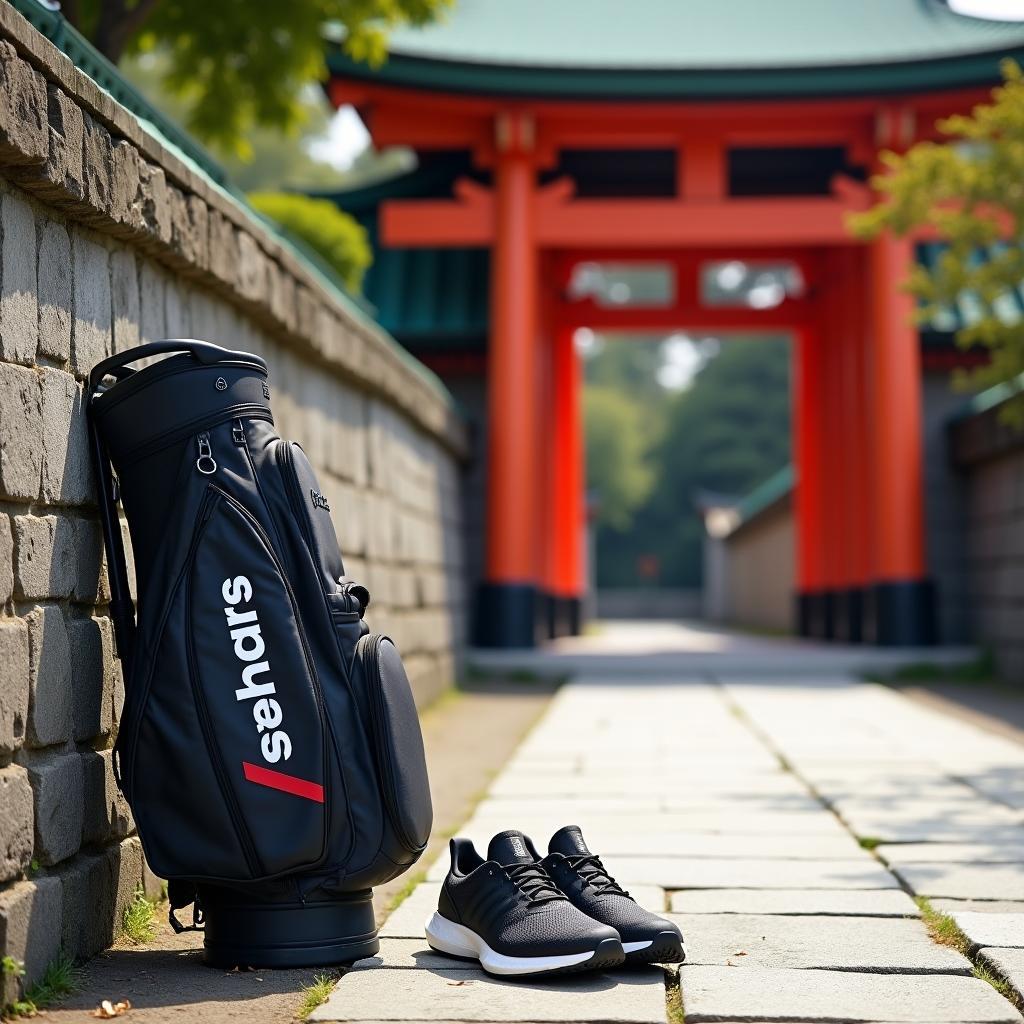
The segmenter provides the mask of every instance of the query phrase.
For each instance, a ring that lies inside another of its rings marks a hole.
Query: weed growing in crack
[[[306,1020],[315,1009],[328,999],[337,981],[342,976],[339,972],[333,973],[324,973],[314,976],[312,983],[302,989],[302,1001],[296,1013],[296,1017],[301,1020]]]

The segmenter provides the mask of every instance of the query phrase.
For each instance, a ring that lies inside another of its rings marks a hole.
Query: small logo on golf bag
[[[325,496],[314,489],[310,489],[311,499],[314,507],[330,512],[330,506]]]
[[[222,392],[226,390],[228,386],[226,379],[222,377],[218,377],[215,382],[215,386],[217,390]]]

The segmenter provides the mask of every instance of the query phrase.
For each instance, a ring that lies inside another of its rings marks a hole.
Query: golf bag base
[[[205,923],[204,942],[206,964],[216,967],[298,968],[348,964],[379,952],[371,890],[345,893],[330,899],[303,902],[298,899],[276,902],[257,899],[230,889],[203,885],[198,890]]]

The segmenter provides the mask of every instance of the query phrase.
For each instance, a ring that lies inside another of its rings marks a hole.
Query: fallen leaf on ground
[[[93,1011],[91,1015],[96,1018],[105,1019],[111,1019],[123,1015],[131,1009],[131,1004],[129,1000],[124,1000],[113,1003],[109,1000],[103,1000],[100,1005]]]
[[[447,984],[455,987],[467,985],[472,984],[472,981],[468,980],[461,980],[457,981],[448,981]]]
[[[749,954],[746,951],[742,950],[738,951],[737,951],[732,955],[737,957],[741,956],[745,956]]]

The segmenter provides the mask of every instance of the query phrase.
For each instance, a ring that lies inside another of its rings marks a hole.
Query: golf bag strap
[[[134,604],[131,595],[123,540],[118,513],[118,493],[110,462],[94,421],[90,393],[87,415],[94,466],[96,471],[98,497],[110,592],[110,612],[114,631],[115,651],[126,673],[134,650],[136,624]]]

